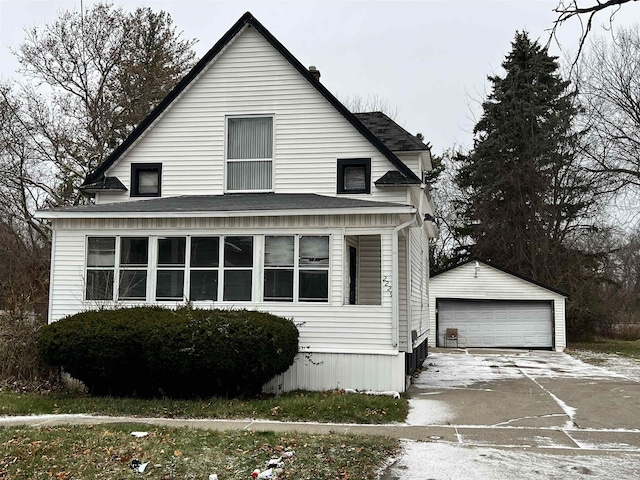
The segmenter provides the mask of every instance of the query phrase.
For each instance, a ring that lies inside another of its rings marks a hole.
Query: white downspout
[[[410,220],[394,228],[392,234],[392,347],[398,347],[398,337],[399,295],[399,269],[398,246],[398,232],[416,223],[417,221],[417,214],[414,214],[414,217]]]

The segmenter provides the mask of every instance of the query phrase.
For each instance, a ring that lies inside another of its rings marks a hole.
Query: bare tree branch
[[[595,0],[591,0],[587,6],[577,0],[560,0],[554,10],[558,15],[551,28],[549,42],[553,39],[557,40],[557,34],[558,30],[563,24],[572,19],[578,19],[581,26],[581,34],[579,40],[578,50],[571,68],[575,67],[582,52],[588,36],[592,29],[594,17],[600,12],[604,10],[610,9],[609,20],[609,25],[612,25],[615,16],[624,4],[638,0],[609,0],[605,1]]]

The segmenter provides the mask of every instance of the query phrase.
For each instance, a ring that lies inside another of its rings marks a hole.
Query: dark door
[[[354,305],[356,304],[356,300],[357,276],[357,251],[355,247],[349,245],[350,274],[349,295],[349,304]]]

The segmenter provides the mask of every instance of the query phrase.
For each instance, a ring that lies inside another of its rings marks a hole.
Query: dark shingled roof
[[[389,186],[397,186],[418,185],[421,183],[414,179],[410,179],[405,176],[400,172],[396,171],[387,171],[384,175],[374,182],[375,185],[380,187]]]
[[[83,186],[79,189],[85,192],[110,191],[127,191],[127,189],[123,183],[116,177],[103,177],[102,179],[94,183]]]
[[[162,113],[187,87],[205,68],[246,26],[252,27],[266,39],[321,95],[349,122],[400,171],[408,177],[418,179],[414,172],[397,157],[390,148],[369,129],[360,122],[357,117],[329,92],[324,85],[287,50],[250,12],[246,12],[183,78],[161,102],[131,133],[111,154],[98,168],[89,174],[85,180],[83,186],[99,181],[109,169]],[[422,149],[428,148],[423,145]],[[396,125],[400,130],[405,131]]]
[[[425,144],[415,136],[411,134],[392,120],[382,112],[368,112],[366,113],[355,113],[356,118],[363,124],[391,151],[410,151],[429,150],[429,146]]]
[[[104,204],[54,208],[47,211],[53,213],[60,212],[83,213],[141,213],[164,212],[228,212],[251,211],[306,210],[319,210],[365,208],[392,208],[396,209],[411,208],[411,205],[400,205],[396,203],[371,201],[344,197],[334,197],[311,194],[248,193],[248,194],[202,195],[168,197],[143,200],[132,202],[117,202]]]

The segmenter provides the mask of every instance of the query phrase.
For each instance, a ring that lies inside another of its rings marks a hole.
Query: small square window
[[[161,196],[161,175],[162,165],[158,163],[152,164],[132,164],[131,169],[131,196],[157,197]]]
[[[338,159],[337,164],[337,194],[369,194],[371,187],[371,159]]]

